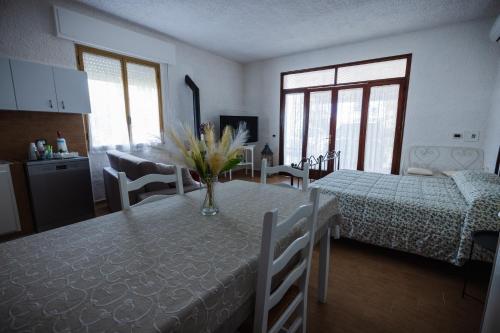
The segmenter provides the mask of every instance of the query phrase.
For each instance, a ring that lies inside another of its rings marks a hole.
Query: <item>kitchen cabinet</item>
[[[14,90],[9,59],[5,58],[0,58],[0,110],[16,110],[17,108]]]
[[[18,231],[20,231],[20,228],[18,212],[12,181],[9,164],[0,162],[0,234],[1,235]]]
[[[90,103],[88,85],[87,75],[85,72],[62,68],[53,67],[53,72],[59,112],[74,113],[90,113]]]
[[[58,112],[57,99],[53,76],[53,70],[51,66],[23,61],[17,60],[11,60],[12,75],[17,103],[18,110],[25,111],[33,111]]]
[[[24,111],[59,112],[70,113],[91,113],[87,74],[84,72],[71,69],[62,68],[24,61],[11,59],[0,58],[0,110],[5,109]]]

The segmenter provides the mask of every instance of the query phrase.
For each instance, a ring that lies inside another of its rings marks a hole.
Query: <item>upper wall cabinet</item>
[[[46,65],[24,61],[0,58],[0,110],[39,111],[44,112],[91,113],[87,76],[85,72],[69,69],[54,67]]]
[[[10,66],[9,59],[4,58],[0,58],[0,110],[16,110],[17,108],[12,78]]]
[[[52,67],[46,65],[16,60],[11,60],[11,67],[18,109],[24,111],[37,111],[58,112],[57,99],[54,83]]]
[[[58,108],[60,112],[75,113],[90,113],[90,105],[87,75],[85,72],[68,69],[54,67],[53,69],[55,85],[58,103]]]

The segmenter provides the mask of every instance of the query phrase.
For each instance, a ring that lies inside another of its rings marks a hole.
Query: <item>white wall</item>
[[[160,34],[114,18],[72,2],[57,0],[1,0],[0,5],[0,55],[71,68],[77,68],[73,42],[56,38],[51,4],[62,5],[130,29],[162,39],[176,46],[176,65],[162,66],[162,77],[165,119],[167,123],[177,120],[192,123],[192,96],[184,81],[184,75],[189,74],[201,89],[201,120],[218,122],[218,114],[243,114],[259,116],[259,144],[256,151],[260,153],[264,143],[269,142],[277,160],[279,141],[279,74],[284,71],[407,53],[413,53],[413,59],[407,108],[403,149],[416,144],[453,145],[462,145],[485,148],[489,166],[496,155],[495,147],[498,135],[500,88],[500,72],[497,77],[496,94],[492,97],[498,70],[499,46],[488,40],[488,33],[493,20],[482,20],[362,42],[323,49],[242,65]],[[476,143],[451,140],[451,132],[469,130],[481,131],[480,141]]]
[[[132,30],[141,33],[158,38],[175,45],[176,51],[176,65],[162,65],[162,89],[165,126],[179,122],[193,124],[193,114],[192,93],[184,82],[184,77],[187,73],[200,88],[201,122],[212,121],[218,124],[219,115],[231,110],[241,112],[243,103],[243,65],[194,47],[169,37],[106,15],[77,3],[59,0],[0,0],[0,55],[62,67],[77,68],[74,42],[55,37],[55,29],[52,4],[60,5]],[[95,201],[104,199],[102,168],[108,164],[106,154],[92,153],[90,157]],[[35,138],[26,138],[27,141]]]
[[[192,94],[184,82],[184,75],[189,74],[200,88],[201,104],[201,121],[218,121],[218,116],[226,110],[241,110],[243,102],[242,98],[243,88],[243,68],[241,64],[235,62],[194,47],[169,37],[114,18],[73,2],[54,0],[25,0],[21,1],[11,0],[1,0],[0,5],[0,54],[10,57],[70,68],[76,68],[76,60],[74,44],[70,41],[55,37],[54,19],[51,4],[55,4],[80,11],[85,14],[104,19],[111,23],[126,27],[134,31],[158,38],[174,44],[176,48],[176,65],[163,66],[162,82],[166,98],[164,105],[166,123],[177,119],[192,122]]]
[[[291,55],[248,64],[244,67],[244,102],[246,111],[259,113],[261,128],[259,150],[265,142],[269,142],[278,160],[279,133],[280,73],[286,71],[409,53],[413,54],[403,145],[403,153],[411,145],[445,145],[482,147],[484,142],[483,136],[489,115],[492,90],[495,81],[497,58],[496,46],[487,38],[493,21],[488,19],[388,37]],[[480,130],[481,138],[479,142],[454,141],[450,135],[455,131],[463,132],[465,130]],[[274,133],[277,138],[271,138]]]
[[[485,164],[487,168],[493,172],[500,144],[500,43],[498,46],[498,57],[499,59],[497,69],[496,83],[494,89],[491,101],[491,108],[489,117],[487,120],[486,128],[484,149],[485,153]]]

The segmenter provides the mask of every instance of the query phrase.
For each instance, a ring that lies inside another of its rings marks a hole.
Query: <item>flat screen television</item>
[[[223,131],[226,126],[230,126],[236,129],[238,128],[240,123],[245,123],[247,129],[249,133],[247,142],[258,142],[258,117],[254,116],[232,116],[220,115],[220,134],[222,135]]]

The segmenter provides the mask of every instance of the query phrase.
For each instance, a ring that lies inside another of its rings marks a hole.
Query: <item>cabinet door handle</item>
[[[49,105],[51,109],[53,108],[53,104],[51,99],[49,99]]]
[[[61,103],[62,107],[62,109],[65,109],[65,105],[63,100]]]

